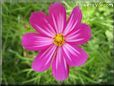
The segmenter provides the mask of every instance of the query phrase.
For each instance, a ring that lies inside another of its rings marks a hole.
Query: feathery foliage
[[[114,76],[113,78],[114,72],[114,60],[113,55],[114,57],[113,42],[113,34],[112,36],[113,30],[113,24],[114,24],[113,20],[114,16],[113,7],[110,5],[106,3],[99,4],[98,6],[85,6],[86,3],[84,3],[67,0],[68,1],[62,1],[62,2],[66,8],[68,17],[70,13],[75,6],[79,5],[81,9],[83,14],[83,18],[82,22],[85,23],[89,24],[91,27],[92,33],[92,37],[90,41],[87,44],[83,45],[83,47],[89,55],[89,59],[87,61],[83,66],[79,67],[74,67],[70,68],[69,78],[62,82],[59,82],[54,79],[51,72],[51,68],[47,71],[42,73],[34,72],[31,68],[31,64],[34,58],[37,54],[37,52],[34,52],[28,51],[22,48],[21,41],[22,35],[28,32],[34,31],[30,25],[29,22],[29,18],[32,12],[35,11],[43,11],[47,13],[48,13],[48,9],[49,5],[53,2],[49,1],[48,2],[26,3],[14,3],[6,2],[2,3],[2,28],[3,26],[2,32],[3,36],[2,37],[2,49],[3,63],[2,80],[2,84],[8,85],[11,84],[96,84],[94,83],[100,84],[105,83],[114,84]],[[91,2],[89,2],[88,3],[89,4],[96,4]],[[101,4],[106,4],[104,5]]]

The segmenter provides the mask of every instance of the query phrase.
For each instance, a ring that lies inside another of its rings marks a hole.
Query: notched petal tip
[[[38,68],[36,64],[35,65],[33,61],[32,63],[32,67],[31,65],[32,69],[33,70],[37,72],[42,72],[45,71],[40,69],[42,68]]]
[[[76,5],[75,9],[74,7],[71,13],[69,19],[68,17],[67,25],[65,29],[63,34],[66,35],[68,34],[75,29],[78,28],[81,23],[82,17],[82,13],[78,5],[77,7]]]
[[[27,36],[30,34],[28,33],[24,34],[23,33],[21,43],[24,49],[24,45],[25,45],[27,41]]]
[[[36,12],[32,12],[29,19],[30,25],[32,22],[32,21],[36,19],[40,16],[44,16],[46,14],[41,11],[34,11]]]
[[[63,5],[59,2],[55,2],[51,4],[49,8],[53,6],[61,6]]]
[[[48,46],[49,46],[53,43],[52,40],[51,38],[50,40],[50,38],[34,32],[30,32],[32,33],[27,33],[23,35],[22,40],[22,45],[25,49],[29,50],[33,50],[36,51],[44,49]]]
[[[83,60],[81,62],[81,59],[79,63],[81,63],[76,65],[77,66],[83,66],[86,62],[87,61],[89,56],[88,55],[83,49],[83,54],[84,52],[83,56]]]
[[[32,69],[38,72],[42,72],[48,70],[51,64],[52,59],[56,49],[56,46],[54,45],[49,46],[47,49],[41,51],[39,54],[39,56],[38,54],[32,63]]]
[[[89,41],[92,36],[92,33],[90,25],[83,23],[81,24],[84,29],[86,29],[86,32],[88,36],[88,39]]]
[[[73,10],[74,12],[81,16],[81,20],[82,18],[82,12],[79,6],[76,6]]]
[[[57,2],[52,4],[51,4],[49,8],[49,14],[51,18],[52,24],[52,25],[54,28],[57,34],[58,33],[62,33],[66,25],[66,9],[65,8],[61,3]]]
[[[82,65],[87,61],[88,57],[87,53],[81,48],[76,46],[76,45],[67,44],[63,46],[63,50],[64,50],[63,54],[65,55],[65,58],[69,66],[73,67],[74,66],[81,66]]]
[[[58,80],[62,81],[68,78],[69,72],[69,67],[67,63],[63,54],[62,55],[63,51],[62,48],[58,48],[57,53],[57,54],[53,60],[52,65],[52,73],[55,79]]]

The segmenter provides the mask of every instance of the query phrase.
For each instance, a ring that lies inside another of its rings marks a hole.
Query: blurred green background
[[[84,3],[73,1],[68,0],[66,1],[62,1],[62,2],[66,9],[68,17],[72,10],[75,6],[79,5],[81,9],[83,14],[83,18],[82,22],[90,25],[91,27],[92,33],[92,37],[90,41],[87,44],[83,45],[83,47],[89,55],[89,59],[88,60],[83,66],[79,67],[74,67],[70,68],[69,78],[62,82],[58,81],[56,81],[53,77],[51,71],[51,67],[48,71],[40,73],[36,72],[35,72],[31,69],[31,65],[32,61],[37,54],[37,52],[28,51],[22,48],[21,41],[22,35],[28,32],[35,31],[31,26],[29,23],[29,18],[32,12],[35,11],[43,11],[47,13],[48,13],[48,8],[51,3],[53,3],[53,1],[41,2],[40,1],[29,3],[16,3],[6,2],[2,3],[2,28],[3,26],[2,33],[2,55],[3,59],[2,64],[2,84],[8,85],[11,84],[62,84],[110,84],[114,84],[114,60],[113,55],[114,57],[113,44],[113,27],[114,23],[113,21],[114,17],[114,13],[112,5],[107,4],[103,2],[104,3],[97,5],[99,6],[93,6],[92,4],[96,4],[91,2]],[[83,4],[91,4],[92,6],[88,6]]]

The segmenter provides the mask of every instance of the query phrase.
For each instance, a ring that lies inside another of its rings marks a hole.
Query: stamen
[[[62,46],[63,45],[65,40],[64,41],[64,36],[61,34],[57,34],[54,38],[54,44],[58,46]]]

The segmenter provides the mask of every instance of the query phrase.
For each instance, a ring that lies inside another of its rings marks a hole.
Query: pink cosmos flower
[[[37,32],[33,32],[25,34],[22,39],[22,44],[24,47],[25,48],[29,50],[33,50],[38,51],[39,49],[39,53],[34,60],[32,64],[32,69],[38,72],[42,72],[48,69],[49,69],[50,66],[52,66],[52,73],[56,80],[63,80],[67,78],[69,74],[69,67],[75,66],[79,66],[85,63],[88,57],[88,56],[84,50],[80,48],[80,45],[85,43],[90,39],[91,35],[91,31],[89,26],[83,23],[81,23],[82,15],[80,8],[78,6],[74,8],[70,15],[70,16],[67,21],[66,18],[66,11],[64,7],[61,3],[58,3],[56,2],[49,7],[49,15],[44,14],[46,13],[40,12],[33,12],[30,17],[30,23],[32,26]]]

